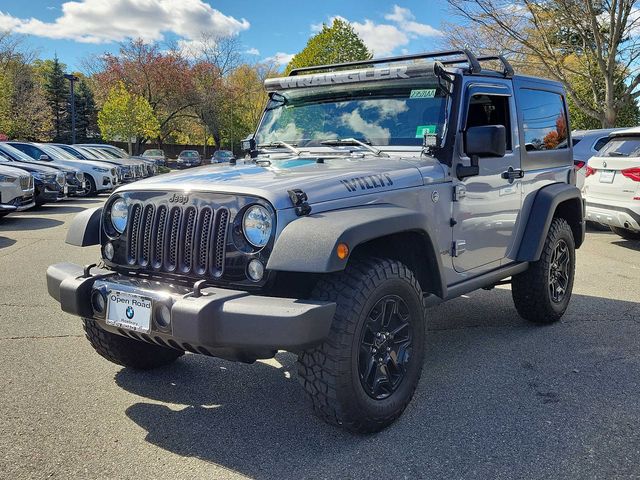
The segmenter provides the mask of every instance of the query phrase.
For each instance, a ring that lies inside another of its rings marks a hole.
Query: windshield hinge
[[[467,190],[465,185],[463,184],[458,184],[454,186],[453,193],[453,201],[457,202],[466,197]]]
[[[466,241],[464,240],[455,240],[452,244],[452,257],[457,257],[459,256],[466,251]]]
[[[300,189],[295,189],[287,191],[291,201],[295,208],[295,212],[297,216],[305,216],[310,214],[312,209],[310,205],[307,202],[308,198],[306,193]]]

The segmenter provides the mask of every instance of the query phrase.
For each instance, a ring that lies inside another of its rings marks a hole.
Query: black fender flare
[[[569,210],[574,217],[569,222],[574,233],[575,247],[579,248],[584,240],[585,231],[584,204],[580,190],[573,185],[565,183],[554,183],[541,188],[537,192],[533,201],[516,260],[522,262],[528,261],[530,262],[539,260],[542,252],[548,231],[558,208],[562,204],[570,206]]]
[[[81,247],[96,245],[100,244],[102,207],[95,207],[84,211],[75,216],[70,225],[65,242],[68,244]]]
[[[336,253],[337,244],[344,243],[348,245],[350,255],[360,244],[393,234],[405,232],[417,232],[425,236],[430,244],[441,284],[436,286],[439,293],[446,291],[445,277],[436,241],[427,217],[420,212],[397,206],[384,204],[350,208],[314,214],[296,219],[286,225],[276,240],[266,268],[270,270],[311,273],[326,273],[344,270],[349,258],[339,259]]]

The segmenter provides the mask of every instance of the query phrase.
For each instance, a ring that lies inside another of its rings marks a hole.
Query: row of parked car
[[[197,150],[182,150],[176,159],[171,159],[167,157],[162,149],[148,149],[143,153],[142,158],[154,160],[159,165],[177,168],[186,168],[198,166],[205,164],[234,163],[236,159],[232,151],[226,150],[216,150],[210,159],[203,159]]]
[[[159,172],[155,161],[141,157],[130,157],[128,153],[112,145],[96,144],[67,145],[61,144],[8,141],[0,143],[0,217],[14,211],[22,211],[37,205],[55,202],[69,196],[93,196],[99,193],[111,191],[121,184],[152,176]]]
[[[595,226],[609,229],[627,240],[640,240],[640,126],[628,129],[605,129],[576,131],[572,133],[574,160],[577,174],[576,183],[581,189],[586,202],[586,219]]]

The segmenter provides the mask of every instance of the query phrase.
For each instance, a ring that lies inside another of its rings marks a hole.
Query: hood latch
[[[312,209],[310,205],[307,202],[308,198],[306,193],[300,189],[295,189],[287,191],[291,201],[295,208],[295,212],[297,216],[305,216],[310,214]]]

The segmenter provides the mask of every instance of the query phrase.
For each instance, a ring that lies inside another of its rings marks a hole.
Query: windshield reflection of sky
[[[404,98],[382,98],[360,99],[332,102],[300,103],[283,105],[267,110],[257,134],[257,140],[259,144],[281,141],[293,143],[298,145],[315,144],[323,140],[354,137],[360,139],[366,139],[377,145],[421,145],[423,136],[417,134],[418,128],[428,126],[434,130],[441,128],[444,121],[445,98],[440,96],[429,98],[408,98],[410,90],[404,91]]]

